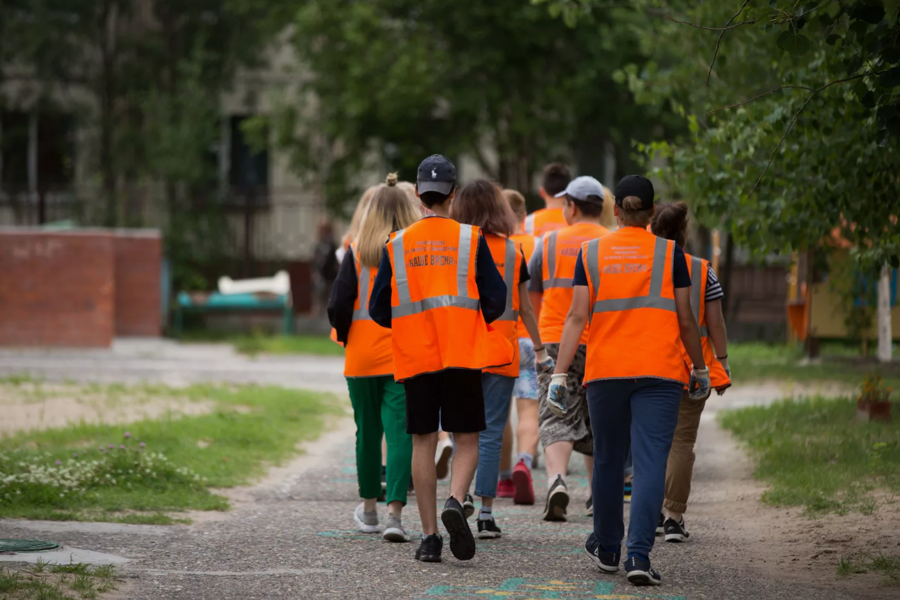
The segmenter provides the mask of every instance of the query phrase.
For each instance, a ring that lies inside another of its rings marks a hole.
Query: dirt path
[[[841,555],[864,547],[897,548],[899,516],[888,507],[871,516],[832,516],[812,522],[795,510],[774,509],[758,502],[763,487],[753,479],[751,463],[714,419],[720,408],[770,402],[788,391],[774,384],[737,387],[721,399],[712,400],[701,424],[694,488],[688,520],[693,541],[682,545],[659,543],[652,557],[664,580],[663,587],[639,591],[627,584],[623,574],[602,576],[583,555],[583,543],[592,526],[582,507],[589,494],[582,461],[573,461],[571,519],[567,524],[545,523],[540,520],[541,506],[515,507],[510,500],[499,500],[494,511],[505,537],[479,543],[476,559],[465,564],[448,557],[439,565],[424,565],[413,561],[414,544],[395,545],[355,532],[351,515],[357,501],[352,425],[346,420],[312,446],[308,455],[272,473],[257,486],[229,493],[237,501],[233,512],[197,520],[193,525],[169,527],[0,521],[0,537],[50,538],[78,548],[86,548],[133,559],[124,568],[134,599],[359,598],[438,600],[445,598],[554,598],[572,600],[635,597],[648,592],[658,598],[760,600],[830,600],[898,598],[898,588],[885,588],[875,575],[838,579],[835,568]],[[315,362],[319,369],[316,381],[329,390],[341,387],[336,362]],[[293,385],[304,388],[302,374],[312,367],[286,362],[275,369]],[[272,376],[271,364],[255,372],[248,360],[240,377],[265,379]],[[404,522],[412,532],[421,530],[414,502],[407,508]],[[102,369],[89,375],[107,380],[117,374]],[[546,489],[546,476],[538,472],[535,483],[537,490]],[[210,371],[195,360],[192,373]],[[440,483],[439,494],[447,494],[447,483]]]

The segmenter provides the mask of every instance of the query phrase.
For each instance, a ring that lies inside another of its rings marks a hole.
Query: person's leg
[[[412,474],[417,505],[424,535],[437,534],[436,495],[436,474],[434,462],[434,454],[436,449],[438,436],[436,432],[422,435],[413,434]]]
[[[479,454],[475,484],[475,495],[482,497],[482,506],[490,509],[496,496],[500,467],[503,435],[508,420],[512,389],[515,382],[514,378],[485,372],[482,376],[482,383],[484,399],[486,429],[480,433],[478,446]]]
[[[546,470],[548,478],[548,485],[551,485],[560,475],[565,482],[568,466],[573,451],[574,443],[569,441],[559,441],[546,446],[544,452],[545,456]]]
[[[380,386],[376,378],[348,378],[347,383],[357,429],[356,438],[357,475],[360,497],[364,499],[365,512],[376,511],[376,500],[381,494],[381,456],[380,449],[382,434]]]
[[[427,536],[438,533],[436,513],[436,473],[434,457],[438,439],[438,428],[440,416],[442,379],[436,374],[426,374],[404,381],[406,413],[406,430],[412,437],[412,474],[423,533]]]
[[[518,421],[516,431],[516,439],[518,454],[518,459],[522,460],[527,453],[528,463],[531,463],[537,452],[539,438],[538,429],[538,401],[525,398],[517,398],[516,402]],[[533,464],[527,464],[530,470]]]
[[[680,402],[677,426],[674,433],[673,440],[667,463],[664,508],[665,516],[676,521],[681,521],[683,514],[686,510],[691,488],[692,472],[695,460],[695,454],[694,450],[701,417],[706,401],[694,401],[689,399],[687,392],[683,391]]]
[[[589,383],[587,389],[587,396],[593,430],[594,448],[594,463],[592,483],[592,493],[594,504],[593,524],[594,536],[600,547],[601,552],[614,553],[620,552],[624,531],[623,511],[624,501],[620,486],[629,440],[629,423],[631,416],[629,399],[635,380],[606,380]]]
[[[631,446],[635,471],[639,475],[633,480],[634,496],[631,506],[627,548],[629,556],[636,556],[649,561],[649,555],[654,543],[656,527],[661,510],[665,491],[666,464],[678,418],[679,406],[683,387],[680,383],[661,380],[641,379],[631,396]]]
[[[403,385],[395,382],[392,377],[384,377],[382,381],[382,396],[381,417],[387,445],[387,486],[386,499],[390,513],[399,518],[407,501],[408,487],[411,475],[412,443],[410,435],[406,432],[405,411],[405,391]]]
[[[514,435],[510,417],[511,398],[507,405],[507,413],[503,433],[499,468],[500,468],[501,479],[507,479],[511,477],[512,465],[512,457],[514,441]],[[515,379],[511,378],[514,384]]]

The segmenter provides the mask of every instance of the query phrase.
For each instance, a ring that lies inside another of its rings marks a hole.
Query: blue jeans
[[[602,550],[608,552],[619,551],[624,536],[622,478],[629,447],[633,457],[635,475],[632,486],[633,494],[627,543],[628,554],[648,558],[655,540],[655,532],[664,499],[667,461],[677,423],[683,387],[681,383],[651,378],[595,381],[587,385],[587,395],[594,438],[594,469],[592,490],[594,505],[594,534]]]
[[[511,400],[516,378],[490,373],[483,373],[482,380],[485,407],[486,429],[479,434],[479,459],[475,481],[475,496],[496,498],[499,476],[503,432],[509,417]]]

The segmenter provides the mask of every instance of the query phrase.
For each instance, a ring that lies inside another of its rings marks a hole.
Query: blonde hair
[[[655,211],[655,206],[648,209],[641,209],[642,201],[638,196],[628,196],[621,200],[619,217],[623,225],[645,228],[649,225],[652,217]]]
[[[390,173],[386,179],[386,183],[375,187],[366,211],[362,218],[358,236],[355,241],[357,258],[363,266],[376,268],[380,263],[385,243],[391,233],[406,228],[421,218],[421,211],[417,203],[397,185],[398,181],[396,173]]]
[[[519,191],[512,189],[504,189],[502,191],[503,195],[516,217],[521,222],[526,218],[527,212],[526,201],[524,197]]]
[[[368,208],[370,202],[374,193],[380,185],[371,186],[365,190],[360,199],[355,210],[349,227],[342,239],[342,247],[347,248],[355,240],[358,235],[362,218]]]

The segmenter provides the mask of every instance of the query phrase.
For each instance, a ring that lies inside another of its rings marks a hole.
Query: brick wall
[[[109,346],[114,336],[115,311],[114,237],[110,232],[96,231],[64,232],[46,232],[35,230],[8,230],[0,230],[0,346]]]
[[[115,284],[115,335],[120,336],[159,336],[161,332],[161,317],[160,286],[162,251],[162,239],[156,230],[118,230],[114,238]]]

